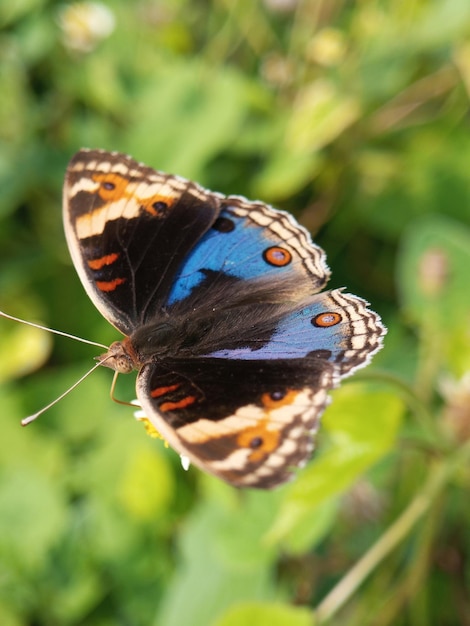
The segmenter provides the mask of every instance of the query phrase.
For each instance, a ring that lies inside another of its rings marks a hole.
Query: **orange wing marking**
[[[185,408],[190,405],[197,401],[195,396],[187,396],[182,399],[178,401],[174,402],[166,402],[160,405],[159,409],[164,412],[179,409]]]
[[[271,421],[269,414],[268,416],[255,425],[245,429],[237,436],[237,444],[243,448],[251,448],[252,450],[249,456],[250,462],[256,463],[262,461],[268,455],[279,447],[280,443],[281,433],[278,428],[272,428],[276,425]],[[298,391],[290,389],[280,390],[270,393],[263,393],[261,397],[261,401],[264,407],[269,411],[293,404],[298,393]]]
[[[173,204],[174,200],[165,196],[159,195],[155,195],[150,198],[142,202],[142,208],[152,216],[164,216],[166,211]]]
[[[96,173],[92,175],[92,179],[96,182],[100,183],[99,192],[100,197],[107,202],[113,202],[128,196],[126,191],[129,180],[115,173]]]
[[[261,401],[263,405],[268,409],[273,409],[292,404],[298,394],[298,392],[292,389],[288,389],[284,391],[279,390],[278,392],[270,393],[263,393],[261,397]]]
[[[154,389],[149,393],[152,398],[156,398],[176,390],[180,387],[180,383],[178,383],[171,385],[162,387],[158,387]]]
[[[119,253],[112,253],[97,259],[93,259],[88,261],[88,266],[93,270],[99,270],[106,266],[113,264],[119,257]]]
[[[136,184],[130,181],[126,178],[116,173],[94,173],[91,179],[100,184],[98,193],[102,199],[108,203],[112,203],[124,199],[134,199],[141,207],[144,210],[153,216],[158,216],[164,213],[167,208],[171,207],[176,198],[160,194],[155,194],[150,197],[141,197],[136,193]]]
[[[126,278],[117,278],[111,281],[96,281],[96,285],[101,291],[106,292],[110,292],[115,290],[117,286],[118,286],[126,282]]]
[[[280,440],[280,432],[268,429],[269,420],[265,419],[253,427],[247,428],[238,435],[237,440],[237,444],[243,448],[252,448],[253,450],[249,456],[250,462],[257,462],[261,461],[269,454],[278,448]]]
[[[311,321],[314,326],[320,327],[324,327],[324,328],[333,326],[338,324],[342,321],[342,317],[339,313],[333,312],[328,312],[319,314],[312,319]]]
[[[292,260],[292,254],[286,249],[278,246],[274,246],[264,250],[263,257],[266,262],[272,266],[281,267],[288,265]]]

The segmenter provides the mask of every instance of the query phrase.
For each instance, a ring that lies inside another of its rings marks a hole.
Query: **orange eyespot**
[[[108,202],[116,201],[123,197],[124,197],[129,180],[115,173],[95,173],[92,177],[95,182],[100,183],[99,191],[98,192],[102,199]]]
[[[148,198],[139,198],[139,200],[143,209],[152,216],[155,217],[162,218],[166,216],[169,210],[174,203],[175,199],[167,196],[157,194]]]
[[[263,253],[263,257],[266,262],[273,266],[282,267],[288,265],[292,260],[292,256],[290,252],[284,248],[278,246],[274,246],[266,249]]]
[[[288,405],[293,403],[297,392],[293,390],[285,389],[281,389],[270,392],[263,393],[261,397],[261,401],[264,407],[268,409],[273,409],[278,408],[282,406]]]
[[[342,317],[339,313],[333,312],[325,312],[327,313],[322,313],[312,318],[311,322],[314,326],[326,328],[324,327],[330,327],[336,325],[342,321]]]
[[[252,451],[249,456],[249,460],[254,463],[262,461],[266,456],[275,450],[279,446],[280,440],[280,432],[277,430],[269,430],[267,421],[259,424],[253,427],[246,429],[239,434],[237,438],[237,445],[242,448],[250,448]]]

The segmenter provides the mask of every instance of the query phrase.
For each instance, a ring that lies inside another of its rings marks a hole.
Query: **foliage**
[[[470,5],[467,0],[370,0],[359,3],[315,0],[109,1],[104,4],[58,4],[50,0],[23,0],[0,4],[0,307],[4,311],[100,342],[112,342],[115,334],[86,298],[67,253],[60,218],[61,183],[68,158],[81,146],[123,151],[162,170],[178,173],[219,191],[261,198],[294,213],[327,252],[334,287],[342,286],[369,299],[390,327],[384,349],[370,367],[337,390],[324,418],[315,458],[290,485],[269,493],[238,492],[192,468],[185,474],[175,453],[146,436],[141,425],[128,418],[130,409],[109,402],[107,372],[98,371],[27,430],[19,429],[19,420],[55,398],[87,368],[92,348],[0,319],[1,434],[0,467],[0,621],[4,626],[190,624],[194,626],[246,626],[253,624],[443,625],[470,624],[469,446],[470,426],[470,216],[468,100],[470,85]],[[132,398],[132,380],[120,382],[119,396]]]

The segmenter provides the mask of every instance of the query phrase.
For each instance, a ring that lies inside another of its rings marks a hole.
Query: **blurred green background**
[[[470,449],[470,124],[470,3],[466,0],[175,0],[111,0],[100,3],[60,3],[47,0],[0,2],[0,309],[105,344],[118,337],[85,296],[69,257],[61,224],[61,188],[67,161],[82,146],[124,151],[154,167],[194,179],[210,189],[262,199],[295,214],[327,252],[334,287],[344,286],[369,300],[390,329],[383,349],[370,367],[342,385],[325,414],[315,457],[294,482],[273,492],[239,492],[192,468],[185,473],[175,453],[147,436],[129,408],[113,404],[108,395],[112,372],[98,371],[33,425],[21,430],[19,420],[50,402],[91,366],[96,349],[0,319],[0,625],[5,626],[183,626],[304,626],[316,624],[445,626],[470,625]],[[134,398],[133,377],[120,377],[118,397]]]

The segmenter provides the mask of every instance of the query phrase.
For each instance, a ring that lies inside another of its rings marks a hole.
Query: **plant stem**
[[[400,516],[361,559],[353,567],[323,600],[316,609],[316,624],[322,624],[329,620],[341,608],[368,576],[381,562],[409,533],[413,527],[430,507],[436,497],[447,483],[461,463],[470,461],[470,441],[468,441],[448,459],[437,463],[431,472],[425,485]]]

